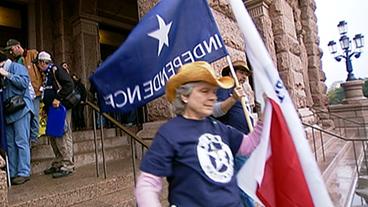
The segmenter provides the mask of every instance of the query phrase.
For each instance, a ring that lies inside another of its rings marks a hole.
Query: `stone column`
[[[88,84],[88,79],[91,74],[95,70],[100,59],[100,53],[98,29],[98,23],[93,20],[81,17],[73,21],[73,34],[74,56],[73,67],[77,68],[76,73]]]
[[[316,4],[314,0],[306,0],[302,1],[299,1],[300,5],[301,13],[301,21],[304,32],[303,39],[307,53],[308,57],[308,68],[309,82],[311,94],[313,102],[313,107],[316,107],[320,109],[325,109],[328,103],[327,92],[327,88],[324,82],[326,79],[325,75],[322,69],[321,58],[323,54],[319,46],[319,39],[318,34],[317,19],[315,13],[316,8]]]
[[[269,52],[272,59],[276,66],[277,59],[276,58],[276,51],[274,41],[275,41],[274,36],[272,29],[272,23],[271,18],[269,12],[269,7],[272,1],[273,0],[247,0],[249,1],[245,1],[245,4],[249,13],[257,28],[265,44],[265,45]]]
[[[74,71],[81,79],[87,90],[89,89],[90,85],[88,79],[92,73],[95,70],[100,59],[100,54],[99,37],[98,28],[97,5],[97,0],[80,0],[78,1],[74,1],[74,15],[72,19],[72,39],[73,56],[72,58]],[[87,117],[91,117],[91,111],[89,107],[87,107]],[[92,120],[87,118],[87,126],[91,126]]]

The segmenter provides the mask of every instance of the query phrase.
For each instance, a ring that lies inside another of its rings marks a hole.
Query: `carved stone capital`
[[[269,16],[268,11],[270,3],[271,5],[272,0],[249,0],[244,2],[249,12],[250,16],[254,17],[265,16],[263,15]]]

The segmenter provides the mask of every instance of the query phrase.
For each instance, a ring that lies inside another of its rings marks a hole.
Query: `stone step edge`
[[[337,163],[337,161],[341,159],[348,150],[351,146],[352,147],[350,142],[346,142],[345,144],[338,153],[331,161],[329,164],[322,173],[322,176],[325,181],[327,181],[329,178],[334,169],[334,168]]]
[[[105,147],[105,154],[110,150],[116,150],[120,148],[123,150],[128,150],[129,152],[129,157],[131,153],[130,150],[130,145],[119,145],[117,146]],[[74,157],[81,155],[91,154],[95,154],[95,150],[94,149],[92,150],[80,152],[74,152]],[[50,157],[48,158],[41,158],[31,159],[31,163],[34,162],[41,162],[49,160],[51,160],[55,157]],[[98,150],[98,155],[101,156],[102,156],[102,150],[100,147]]]
[[[93,139],[91,140],[84,140],[74,141],[73,139],[73,145],[88,144],[95,146],[94,144],[94,140]],[[38,148],[46,148],[50,145],[51,148],[51,144],[40,144],[35,146],[31,149],[31,151],[34,150],[32,151],[43,150]],[[109,145],[108,142],[110,142],[114,139],[118,139],[122,138],[125,139],[125,137],[109,137],[104,139],[104,143],[105,145]],[[131,144],[128,141],[122,140],[122,143],[117,146],[126,146]],[[101,148],[101,140],[99,139],[97,139],[97,143],[96,143],[99,147],[99,151]]]
[[[355,191],[357,187],[358,181],[357,183],[358,179],[358,175],[359,176],[356,172],[357,176],[355,176],[355,178],[353,182],[353,184],[350,190],[349,195],[346,201],[345,206],[349,206],[352,202],[354,197]],[[363,149],[364,146],[367,148],[366,144],[362,147],[360,155],[358,159],[358,168],[360,171],[363,164],[365,154],[364,154],[363,150],[367,150],[365,149]]]
[[[74,205],[72,207],[92,206],[95,206],[95,203],[102,202],[104,207],[105,206],[135,206],[136,203],[133,186],[131,186],[131,187],[120,190],[102,195],[98,197],[93,198],[89,200],[82,201],[76,204],[72,204]],[[113,196],[113,199],[109,198]]]
[[[353,148],[353,143],[351,142],[347,142],[344,146],[331,162],[329,166],[326,169],[322,176],[327,186],[328,181],[330,180],[331,173],[334,172],[335,166],[342,158],[342,157],[346,155],[350,148]],[[357,178],[357,173],[355,169],[355,163],[354,166],[354,175],[350,184],[350,187],[349,192],[347,198],[346,198],[343,206],[350,206],[347,204],[350,204],[353,198],[354,193],[355,195],[355,190]],[[359,168],[360,168],[363,154],[361,149],[358,153],[360,153],[358,160]]]
[[[310,144],[311,148],[313,153],[317,153],[317,155],[323,154],[322,153],[322,144],[320,144],[320,139],[321,139],[320,137],[318,142],[318,140],[315,141],[319,143],[315,145],[319,145],[315,147],[318,149],[314,150],[313,140]],[[335,140],[335,137],[330,137],[326,142],[324,141],[323,147],[326,152],[327,148],[331,146]]]
[[[90,200],[102,196],[113,193],[117,191],[121,191],[128,188],[133,188],[134,184],[132,172],[124,176],[114,176],[105,180],[95,183],[83,186],[73,189],[61,192],[56,192],[52,194],[39,197],[31,200],[20,202],[21,203],[10,204],[9,207],[15,207],[38,206],[68,206],[73,205]]]

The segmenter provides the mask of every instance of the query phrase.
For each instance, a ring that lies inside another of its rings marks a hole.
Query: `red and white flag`
[[[232,9],[240,28],[244,35],[246,47],[246,53],[253,68],[255,91],[257,100],[264,108],[264,124],[261,141],[259,145],[239,172],[237,176],[239,187],[256,200],[263,203],[266,206],[277,206],[281,207],[288,206],[321,206],[326,207],[333,206],[317,165],[306,138],[301,122],[285,87],[284,86],[263,42],[241,0],[230,0]],[[264,103],[264,96],[266,96],[268,101]]]

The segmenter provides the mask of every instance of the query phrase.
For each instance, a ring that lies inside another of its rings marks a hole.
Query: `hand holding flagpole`
[[[253,130],[253,126],[250,117],[249,113],[246,106],[246,99],[243,95],[243,97],[241,97],[241,103],[243,110],[247,123],[249,130],[249,132],[252,132]],[[239,82],[234,69],[231,61],[230,56],[226,56],[226,59],[229,65],[230,70],[233,78],[235,82],[236,87],[242,87]]]

